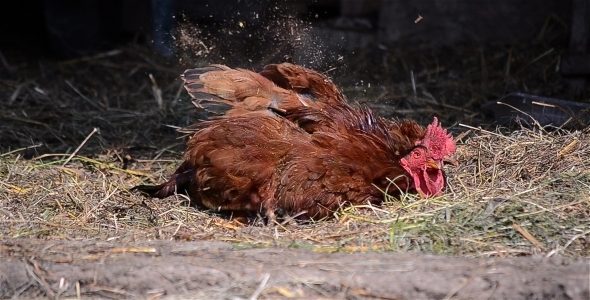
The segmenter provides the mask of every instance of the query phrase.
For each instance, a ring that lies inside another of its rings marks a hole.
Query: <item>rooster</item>
[[[284,63],[266,66],[260,73],[242,69],[233,69],[220,65],[188,70],[182,76],[187,90],[196,106],[215,115],[189,128],[194,134],[187,144],[184,161],[167,182],[154,186],[143,185],[134,188],[152,197],[163,198],[177,193],[186,192],[194,204],[217,210],[260,213],[268,217],[269,223],[274,221],[276,210],[305,219],[320,219],[330,216],[343,205],[378,204],[384,200],[383,190],[393,195],[405,192],[417,192],[423,197],[441,196],[446,181],[442,169],[445,162],[456,163],[452,157],[455,151],[454,140],[436,119],[425,129],[412,120],[388,120],[377,116],[367,107],[355,108],[348,104],[339,89],[324,75],[297,65]]]

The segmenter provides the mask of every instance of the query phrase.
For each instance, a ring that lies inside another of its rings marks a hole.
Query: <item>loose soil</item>
[[[279,247],[240,249],[227,243],[213,242],[187,242],[181,243],[165,241],[124,244],[103,242],[26,240],[14,239],[0,242],[0,297],[28,299],[33,297],[98,299],[107,298],[180,299],[272,299],[280,298],[309,299],[588,299],[590,295],[588,290],[590,266],[587,260],[558,257],[547,259],[538,256],[523,258],[495,259],[483,259],[388,253],[323,253]]]

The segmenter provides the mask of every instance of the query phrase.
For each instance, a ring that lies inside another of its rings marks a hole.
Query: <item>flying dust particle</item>
[[[254,69],[259,69],[264,65],[272,63],[290,62],[316,69],[323,69],[337,62],[343,63],[341,58],[324,42],[325,38],[314,24],[278,8],[270,11],[262,11],[238,15],[229,15],[213,22],[196,22],[184,16],[177,27],[176,40],[179,61],[186,65],[203,65],[222,62],[230,66]],[[239,30],[234,30],[237,23]],[[247,20],[243,18],[249,16]]]

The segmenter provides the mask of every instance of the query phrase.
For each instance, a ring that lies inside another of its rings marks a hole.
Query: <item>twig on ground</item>
[[[263,278],[260,284],[256,290],[249,299],[250,300],[257,300],[259,295],[262,293],[270,277],[270,273],[266,273]]]
[[[99,128],[95,127],[93,129],[88,135],[76,149],[66,160],[62,165],[63,166],[65,166],[78,152],[92,136],[93,135],[100,132]]]

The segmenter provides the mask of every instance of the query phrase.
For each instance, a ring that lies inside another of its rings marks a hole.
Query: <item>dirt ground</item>
[[[272,299],[281,298],[304,299],[588,299],[590,295],[588,287],[590,267],[588,260],[559,257],[544,260],[541,256],[509,259],[482,259],[387,253],[321,253],[280,247],[239,249],[227,243],[213,242],[141,242],[123,245],[103,242],[75,242],[13,239],[0,242],[0,298],[27,299],[41,296],[56,299],[142,298],[147,299]]]

